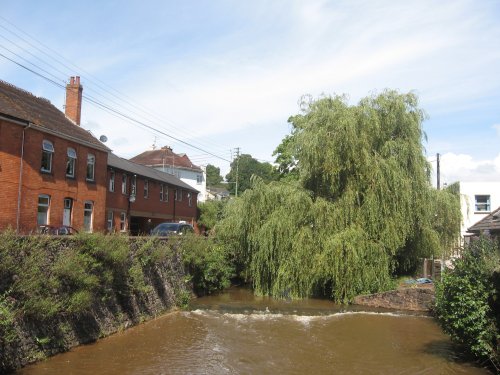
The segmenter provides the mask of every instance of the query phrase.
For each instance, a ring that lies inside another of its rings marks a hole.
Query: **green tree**
[[[264,162],[260,162],[248,154],[243,154],[235,158],[231,164],[230,172],[225,176],[229,184],[228,188],[231,194],[235,195],[236,185],[236,181],[238,181],[238,195],[251,187],[251,177],[254,175],[260,177],[263,181],[268,182],[276,180],[277,176],[273,167],[270,163]]]
[[[487,360],[496,370],[500,372],[500,314],[498,310],[500,295],[500,249],[497,243],[485,238],[481,238],[464,249],[462,256],[454,261],[453,268],[444,273],[442,281],[436,285],[436,314],[443,329],[451,336],[453,340],[461,344],[474,356],[480,360]],[[495,315],[495,303],[497,311]]]
[[[297,162],[293,154],[293,148],[291,144],[294,139],[292,135],[287,135],[273,153],[273,156],[276,156],[276,161],[278,174],[280,179],[294,180],[298,180],[298,175]],[[291,122],[293,118],[292,117],[287,121]]]
[[[209,201],[199,203],[198,206],[199,213],[198,224],[204,226],[208,230],[210,230],[222,219],[224,210],[228,200],[207,200]]]
[[[220,174],[220,168],[213,166],[215,165],[208,164],[206,168],[206,178],[207,186],[212,187],[218,187],[222,184],[223,178]]]
[[[267,184],[257,178],[253,179],[254,185],[237,201],[231,203],[218,232],[235,251],[240,262],[239,271],[253,282],[257,293],[301,297],[319,294],[329,294],[337,301],[348,301],[358,294],[378,291],[389,287],[391,276],[397,266],[402,270],[410,271],[415,265],[416,258],[440,253],[447,240],[442,243],[435,214],[439,207],[441,217],[456,217],[455,205],[437,204],[444,193],[434,193],[429,178],[430,167],[424,156],[422,122],[426,117],[414,93],[404,94],[388,90],[379,95],[365,98],[356,105],[349,105],[344,96],[326,97],[304,104],[302,113],[290,118],[292,132],[276,150],[282,174],[296,173],[296,179],[287,179]]]

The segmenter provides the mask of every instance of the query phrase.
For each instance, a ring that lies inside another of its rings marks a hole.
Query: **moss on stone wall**
[[[184,273],[178,241],[166,241],[152,237],[132,239],[117,235],[83,234],[73,237],[26,236],[19,237],[10,232],[0,233],[0,373],[11,370],[83,343],[91,342],[153,317],[179,305],[185,305],[191,294],[191,288]]]

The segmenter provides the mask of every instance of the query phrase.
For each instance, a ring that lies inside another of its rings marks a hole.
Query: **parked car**
[[[77,232],[79,231],[72,227],[63,225],[63,226],[56,227],[48,225],[41,225],[38,229],[38,233],[40,234],[55,235],[73,235],[79,233]]]
[[[182,235],[190,233],[195,233],[193,228],[190,224],[184,223],[180,223],[166,222],[158,225],[151,231],[151,235],[162,236],[178,235]]]
[[[57,235],[74,235],[78,233],[78,230],[70,226],[66,226],[62,225],[64,226],[57,227],[55,231]]]

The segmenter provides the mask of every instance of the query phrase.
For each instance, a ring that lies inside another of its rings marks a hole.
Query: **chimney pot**
[[[66,116],[76,123],[78,125],[80,125],[81,117],[82,95],[83,88],[80,83],[80,76],[70,76],[70,83],[66,87],[66,99],[65,112]]]

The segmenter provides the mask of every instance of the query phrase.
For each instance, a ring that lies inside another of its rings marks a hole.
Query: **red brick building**
[[[41,225],[67,225],[88,230],[103,230],[105,221],[104,203],[106,196],[106,171],[108,148],[87,131],[79,127],[79,112],[74,108],[81,108],[81,86],[78,78],[73,77],[67,87],[66,109],[69,116],[75,116],[70,120],[46,99],[37,97],[29,93],[0,80],[0,183],[2,187],[0,191],[0,229],[11,227],[21,234],[35,231]]]
[[[65,225],[89,231],[130,231],[134,233],[146,233],[159,222],[183,220],[194,224],[197,211],[197,191],[174,176],[119,158],[89,132],[80,127],[82,92],[79,77],[72,77],[66,88],[65,115],[47,100],[34,95],[0,80],[0,181],[2,188],[0,192],[0,230],[10,227],[21,233],[35,232],[40,225],[60,226]]]
[[[107,227],[108,231],[125,231],[130,230],[131,234],[147,233],[159,223],[166,222],[185,221],[195,226],[197,210],[197,191],[174,176],[156,170],[130,161],[109,153],[107,177],[108,181],[108,189],[106,203]]]

